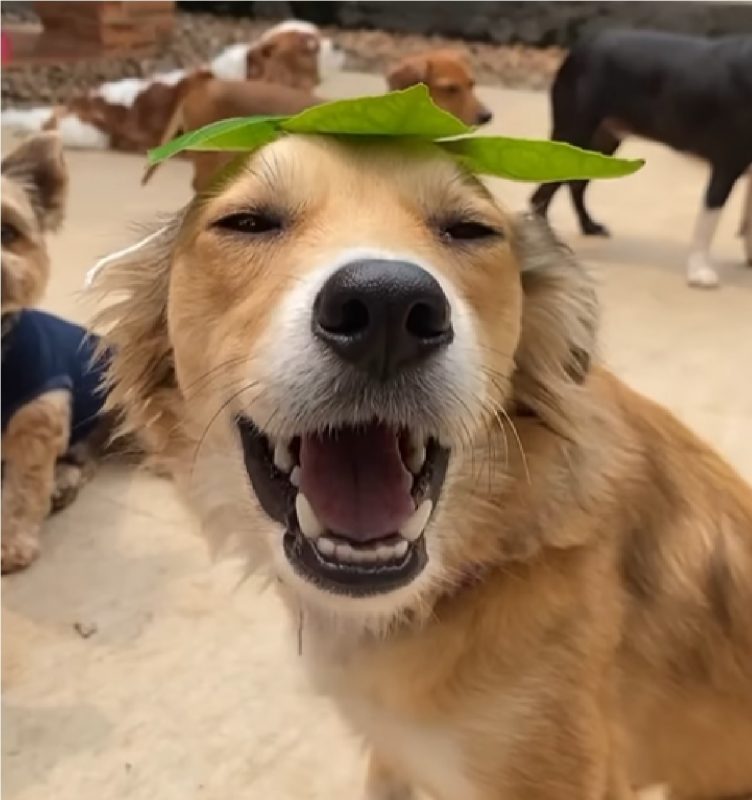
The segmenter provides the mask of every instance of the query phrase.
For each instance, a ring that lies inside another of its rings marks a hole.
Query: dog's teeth
[[[394,546],[390,545],[379,545],[376,549],[378,560],[383,561],[388,561],[394,558]]]
[[[322,554],[326,556],[334,556],[336,547],[337,547],[333,541],[327,537],[323,536],[316,540],[315,546],[319,551]]]
[[[301,532],[308,538],[316,540],[323,534],[325,529],[316,516],[314,511],[306,497],[302,492],[298,492],[295,502],[296,511],[299,525]]]
[[[278,470],[285,473],[289,473],[295,464],[294,465],[294,460],[289,448],[289,441],[282,439],[275,443],[273,459],[274,463]]]
[[[409,441],[408,445],[409,451],[406,461],[406,465],[413,474],[418,474],[421,470],[425,462],[426,456],[426,449],[424,441],[412,432],[409,437]]]
[[[295,466],[290,474],[289,479],[291,484],[297,488],[301,487],[300,486],[300,476],[301,470],[299,466]]]
[[[426,456],[426,447],[420,444],[420,448],[412,449],[407,459],[406,464],[409,470],[414,474],[419,474],[425,462]]]
[[[343,543],[345,544],[337,544],[335,548],[335,558],[341,561],[349,562],[353,562],[357,561],[356,552],[349,544]]]
[[[404,539],[394,546],[394,553],[397,558],[402,558],[406,555],[409,545],[408,541]]]
[[[430,499],[425,499],[405,524],[399,531],[404,538],[410,541],[414,541],[418,539],[422,533],[429,519],[432,510],[433,504]]]

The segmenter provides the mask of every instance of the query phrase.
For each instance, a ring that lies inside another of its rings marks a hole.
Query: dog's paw
[[[16,532],[10,535],[4,530],[1,551],[1,566],[2,574],[6,574],[16,572],[26,568],[36,559],[40,551],[39,537],[34,533],[28,533]]]
[[[719,279],[718,274],[713,266],[703,253],[693,253],[689,258],[687,264],[687,282],[691,287],[708,289],[717,288],[719,284]]]
[[[51,501],[51,507],[52,513],[58,512],[71,504],[76,497],[84,481],[84,476],[82,468],[78,465],[66,462],[57,462],[55,469],[54,486]]]
[[[583,223],[582,230],[583,235],[590,236],[610,237],[610,230],[605,226],[592,220],[586,221],[588,222]]]

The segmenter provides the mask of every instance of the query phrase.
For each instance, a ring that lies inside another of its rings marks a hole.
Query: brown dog
[[[436,104],[469,125],[481,125],[489,122],[492,118],[492,113],[475,95],[475,80],[470,66],[465,55],[461,52],[447,49],[437,49],[406,57],[389,70],[386,78],[390,90],[401,90],[420,83],[426,84],[432,98]]]
[[[208,76],[197,83],[184,97],[179,99],[166,127],[160,137],[160,145],[170,141],[181,131],[191,131],[220,120],[236,117],[247,117],[257,115],[293,115],[323,101],[309,92],[263,81],[219,81]],[[194,166],[193,188],[197,191],[207,186],[213,176],[237,155],[233,153],[211,152],[191,152],[187,154]],[[159,165],[153,165],[146,170],[142,179],[142,186],[149,182]]]
[[[256,42],[231,45],[203,68],[196,70],[176,70],[142,79],[130,78],[108,82],[53,109],[13,110],[3,112],[3,123],[25,130],[57,129],[66,146],[91,149],[109,149],[141,153],[157,145],[175,108],[194,87],[209,78],[238,81],[249,79],[279,84],[305,93],[320,83],[322,73],[339,70],[343,62],[343,53],[315,25],[299,20],[290,20],[271,27]]]
[[[102,320],[117,347],[112,367],[113,397],[127,407],[129,427],[146,432],[175,470],[210,532],[237,537],[252,563],[272,576],[301,628],[302,651],[316,680],[373,748],[368,798],[411,798],[415,786],[442,800],[631,800],[650,784],[668,784],[673,800],[718,800],[752,793],[752,492],[731,467],[667,412],[628,388],[597,363],[598,306],[591,278],[539,219],[509,215],[483,186],[434,145],[288,136],[264,147],[212,194],[200,196],[149,239],[112,261],[96,281],[115,295]]]
[[[49,258],[44,237],[61,225],[67,187],[67,174],[58,137],[53,134],[41,134],[28,140],[2,161],[2,448],[3,472],[2,535],[2,573],[26,567],[38,554],[40,527],[51,509],[57,510],[71,502],[92,468],[95,449],[102,444],[107,432],[97,417],[103,401],[97,392],[102,373],[89,363],[96,343],[83,328],[33,308],[41,298],[49,278]]]

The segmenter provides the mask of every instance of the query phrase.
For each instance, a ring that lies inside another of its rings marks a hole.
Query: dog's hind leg
[[[695,226],[691,250],[687,263],[687,280],[689,285],[702,288],[715,288],[718,284],[718,276],[710,258],[710,249],[720,218],[721,211],[727,200],[736,181],[744,169],[716,164],[712,168],[711,177],[705,195],[704,202]]]
[[[530,200],[530,204],[533,212],[539,215],[545,219],[547,216],[548,209],[554,195],[562,185],[562,182],[552,182],[541,184],[535,191]]]
[[[2,439],[4,468],[3,474],[2,533],[2,573],[25,569],[39,554],[39,534],[42,523],[50,512],[56,462],[67,446],[70,432],[70,394],[65,390],[55,390],[41,396],[21,408],[11,418]]]
[[[590,181],[581,180],[569,182],[569,186],[572,202],[576,212],[582,233],[586,235],[609,236],[609,231],[605,226],[593,220],[586,208],[583,197]],[[613,155],[620,144],[620,139],[601,125],[596,132],[591,142],[585,146],[607,155]]]

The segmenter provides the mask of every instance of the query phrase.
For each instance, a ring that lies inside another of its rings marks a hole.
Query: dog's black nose
[[[380,380],[391,378],[402,369],[417,362],[449,344],[453,337],[450,306],[441,286],[427,271],[412,263],[393,260],[363,260],[350,263],[336,271],[324,284],[314,303],[313,332],[344,360]]]
[[[492,111],[484,108],[479,112],[478,117],[478,124],[482,125],[487,123],[491,121],[493,117]]]

